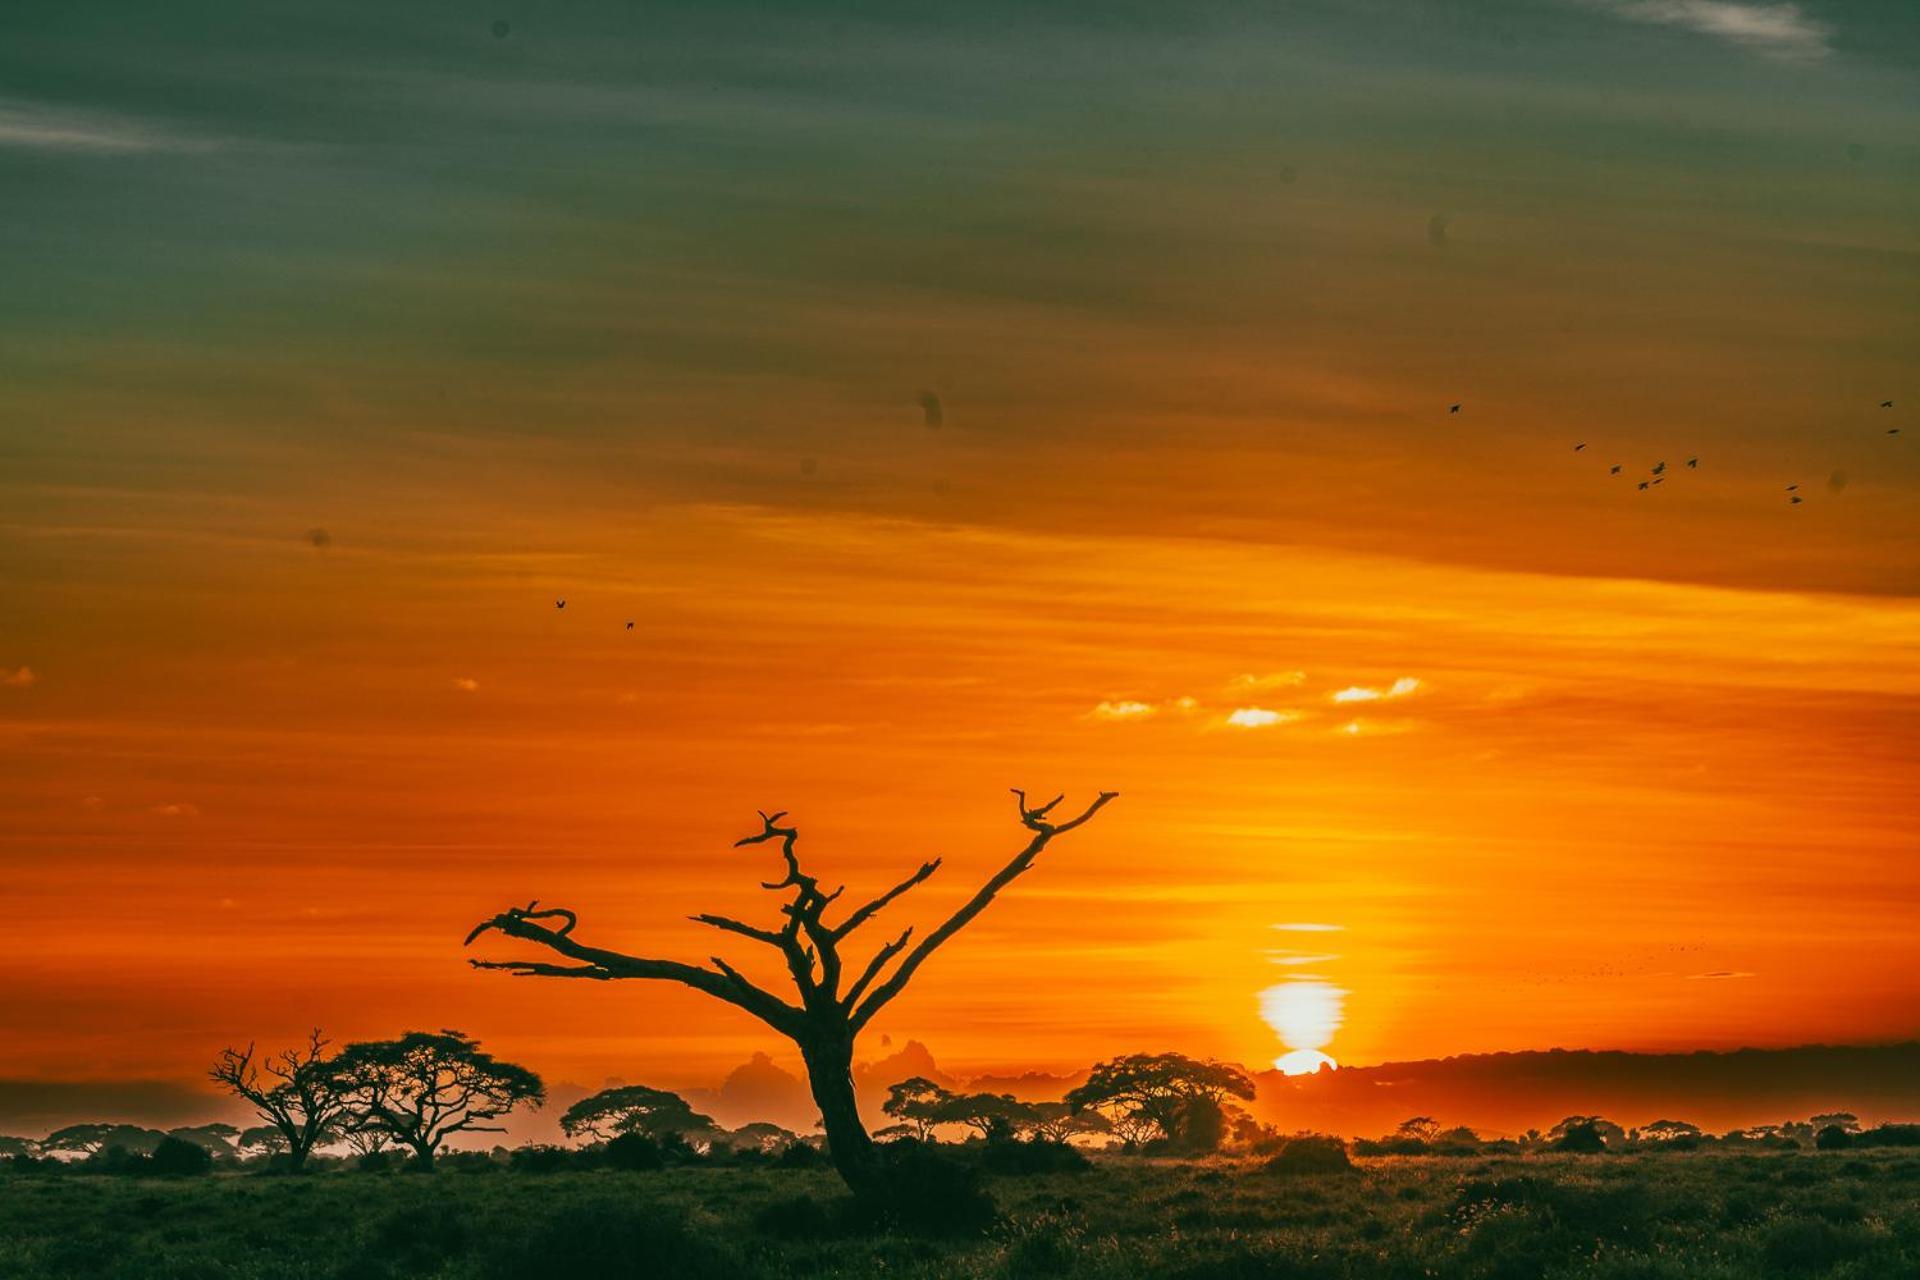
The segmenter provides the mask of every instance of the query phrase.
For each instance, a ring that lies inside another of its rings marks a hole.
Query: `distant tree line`
[[[373,1171],[394,1167],[397,1158],[424,1172],[450,1160],[464,1168],[507,1167],[536,1172],[565,1168],[653,1169],[699,1163],[812,1168],[828,1161],[827,1140],[760,1121],[729,1130],[669,1090],[630,1084],[602,1090],[571,1105],[559,1119],[560,1131],[576,1145],[449,1151],[456,1136],[504,1131],[498,1121],[518,1107],[544,1105],[545,1084],[528,1068],[496,1058],[459,1030],[409,1031],[395,1039],[351,1043],[335,1053],[318,1029],[293,1048],[262,1056],[254,1046],[224,1049],[208,1074],[223,1088],[252,1106],[259,1123],[245,1128],[218,1123],[163,1130],[113,1123],[71,1124],[40,1139],[0,1136],[0,1157],[23,1169],[58,1164],[116,1173],[196,1174],[221,1166],[303,1172],[317,1153]],[[1124,1154],[1192,1156],[1222,1153],[1345,1163],[1349,1144],[1325,1135],[1289,1134],[1255,1120],[1239,1103],[1253,1101],[1256,1082],[1236,1066],[1167,1053],[1124,1055],[1095,1064],[1085,1082],[1056,1101],[1025,1101],[1006,1093],[955,1091],[922,1076],[892,1084],[880,1110],[893,1122],[872,1136],[888,1148],[978,1148],[988,1170],[1018,1172],[1085,1167],[1081,1147],[1093,1145]],[[1483,1138],[1472,1129],[1414,1115],[1381,1137],[1355,1139],[1349,1149],[1359,1156],[1452,1156],[1544,1152],[1583,1154],[1731,1149],[1774,1150],[1920,1146],[1920,1124],[1887,1124],[1866,1130],[1852,1113],[1834,1112],[1711,1135],[1690,1122],[1664,1118],[1630,1129],[1597,1115],[1574,1115],[1514,1138]]]

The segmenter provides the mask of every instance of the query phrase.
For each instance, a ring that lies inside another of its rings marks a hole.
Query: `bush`
[[[393,1167],[395,1160],[392,1154],[384,1150],[365,1152],[356,1159],[355,1166],[360,1172],[375,1173],[385,1173]]]
[[[1010,1139],[990,1140],[985,1144],[981,1157],[981,1166],[989,1172],[998,1175],[1014,1175],[1082,1172],[1091,1167],[1088,1158],[1080,1150],[1068,1143],[1036,1139],[1024,1141]]]
[[[1780,1220],[1769,1229],[1762,1243],[1762,1252],[1768,1274],[1824,1273],[1839,1263],[1859,1256],[1866,1248],[1865,1232],[1858,1228],[1843,1228],[1817,1218],[1795,1217]]]
[[[410,1274],[438,1271],[447,1261],[465,1254],[473,1242],[466,1214],[448,1203],[429,1201],[388,1212],[373,1223],[361,1247],[364,1273],[377,1273],[382,1267]]]
[[[856,1225],[891,1228],[928,1236],[958,1236],[980,1234],[997,1220],[997,1208],[990,1194],[983,1188],[980,1168],[927,1146],[901,1143],[882,1148],[876,1153],[880,1166],[873,1190],[856,1197],[853,1213]]]
[[[784,1147],[773,1162],[775,1166],[785,1169],[817,1169],[828,1163],[825,1154],[818,1148],[807,1142],[795,1141]]]
[[[560,1171],[570,1166],[574,1160],[574,1153],[565,1148],[551,1145],[526,1145],[512,1150],[509,1156],[509,1165],[516,1172],[542,1174]]]
[[[608,1142],[601,1153],[606,1163],[612,1168],[628,1171],[649,1171],[662,1169],[665,1164],[665,1157],[658,1144],[646,1135],[638,1133],[624,1133]]]
[[[824,1205],[810,1196],[801,1194],[774,1201],[760,1208],[754,1216],[755,1227],[764,1234],[786,1240],[812,1240],[825,1238],[835,1233],[835,1215]]]
[[[145,1172],[163,1176],[201,1176],[212,1172],[213,1158],[207,1148],[170,1135],[160,1141],[147,1159]]]
[[[1338,1136],[1319,1134],[1301,1134],[1290,1139],[1278,1154],[1266,1161],[1263,1167],[1266,1172],[1287,1175],[1313,1175],[1348,1172],[1354,1169],[1345,1143]]]
[[[1816,1136],[1815,1146],[1819,1151],[1844,1149],[1852,1145],[1852,1136],[1844,1129],[1837,1125],[1829,1125],[1821,1129]]]
[[[556,1276],[671,1277],[675,1280],[734,1280],[747,1269],[728,1247],[693,1232],[683,1217],[658,1206],[634,1203],[623,1197],[567,1203],[486,1246],[479,1274],[490,1280],[548,1280]]]
[[[1554,1149],[1565,1152],[1580,1154],[1598,1154],[1607,1151],[1605,1139],[1597,1125],[1589,1121],[1568,1125],[1563,1135],[1554,1145]]]

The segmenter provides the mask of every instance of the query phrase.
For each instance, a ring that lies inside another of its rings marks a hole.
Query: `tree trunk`
[[[414,1150],[419,1166],[423,1172],[433,1172],[435,1167],[434,1158],[435,1142],[424,1140],[410,1143]]]
[[[876,1187],[876,1151],[859,1115],[851,1074],[852,1042],[850,1037],[821,1042],[804,1042],[800,1045],[808,1073],[812,1095],[821,1113],[830,1156],[837,1171],[855,1195],[867,1194]]]
[[[291,1173],[297,1175],[304,1172],[305,1164],[309,1151],[307,1147],[295,1145],[289,1148],[289,1167]]]

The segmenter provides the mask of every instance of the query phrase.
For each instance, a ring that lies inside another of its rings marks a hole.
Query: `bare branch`
[[[784,949],[783,935],[770,930],[759,928],[731,918],[707,913],[687,917],[691,920],[726,931],[736,933],[775,947]]]
[[[529,976],[583,978],[602,980],[611,980],[618,976],[610,971],[595,965],[569,966],[533,961],[497,961],[469,959],[470,966],[477,969],[506,971],[515,976]]]
[[[529,962],[481,962],[481,966],[541,976],[600,977],[611,979],[657,979],[675,981],[732,1003],[768,1023],[783,1034],[792,1035],[799,1029],[802,1012],[737,976],[675,961],[637,957],[578,943],[565,932],[540,926],[527,910],[514,908],[481,923],[469,935],[469,940],[491,930],[540,945],[584,964],[584,969],[561,966],[527,967]]]
[[[1083,825],[1118,794],[1104,791],[1076,818],[1056,826],[1045,821],[1045,815],[1061,802],[1059,797],[1036,809],[1027,807],[1024,791],[1015,790],[1023,823],[1035,833],[1029,843],[960,908],[926,938],[904,960],[889,979],[874,989],[849,1019],[852,1029],[857,1032],[889,1001],[902,991],[917,969],[940,946],[979,914],[1006,885],[1026,871],[1054,836]]]
[[[843,1003],[843,1008],[852,1009],[869,985],[878,975],[889,960],[906,946],[914,930],[910,925],[896,940],[882,946],[850,989]]]
[[[879,897],[856,910],[842,923],[830,931],[836,940],[843,939],[888,904],[928,878],[941,866],[943,860],[936,858],[923,864],[908,878]]]

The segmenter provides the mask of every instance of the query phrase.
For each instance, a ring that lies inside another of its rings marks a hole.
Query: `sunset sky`
[[[1074,1068],[1116,1052],[1177,1050],[1264,1066],[1288,1049],[1261,1009],[1325,1014],[1326,1051],[1343,1064],[1550,1046],[1653,1049],[1901,1040],[1920,1030],[1920,10],[1905,1],[1369,0],[1261,5],[499,4],[38,5],[8,16],[0,46],[0,855],[9,944],[0,1007],[0,1079],[195,1078],[223,1043],[456,1026],[554,1079],[705,1083],[777,1039],[737,1012],[674,986],[545,982],[470,971],[459,941],[480,918],[535,897],[579,911],[581,938],[651,956],[761,958],[686,915],[772,916],[773,856],[731,847],[764,808],[791,811],[813,870],[859,899],[937,854],[944,869],[870,928],[870,945],[953,907],[1023,843],[1008,790],[1123,793],[942,952],[874,1027],[961,1070]]]

